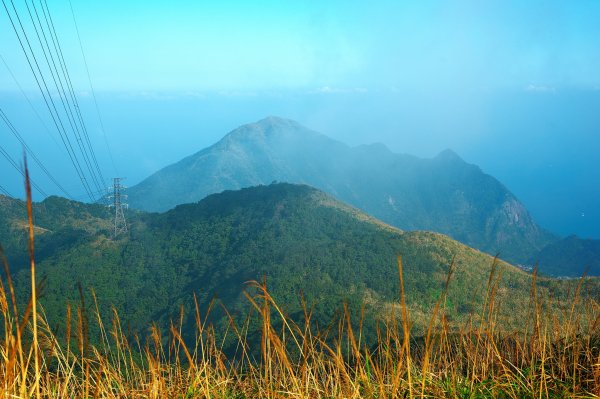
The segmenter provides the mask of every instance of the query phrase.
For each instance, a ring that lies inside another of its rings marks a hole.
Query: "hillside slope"
[[[52,196],[41,202],[32,204],[33,212],[36,256],[39,261],[56,252],[58,248],[71,248],[80,242],[86,242],[101,232],[108,233],[111,225],[111,215],[108,209],[102,205],[82,203],[68,200],[60,197]],[[23,201],[0,195],[0,244],[3,248],[13,270],[17,270],[28,265],[27,245],[28,231],[26,205]]]
[[[448,150],[431,159],[420,159],[409,155],[393,153],[382,144],[357,146],[353,148],[304,127],[293,121],[272,117],[254,123],[242,126],[228,134],[217,143],[157,172],[128,191],[130,206],[147,211],[164,211],[182,203],[195,202],[213,193],[279,181],[307,184],[318,188],[394,226],[408,230],[428,230],[446,234],[466,244],[515,263],[523,263],[555,238],[535,224],[525,207],[497,180],[459,158],[456,154]]]
[[[576,236],[570,236],[550,244],[544,248],[534,257],[530,261],[531,264],[539,263],[539,268],[540,272],[550,275],[570,277],[580,277],[587,271],[587,275],[596,276],[600,276],[600,240],[586,239],[580,238]]]
[[[449,263],[455,256],[457,269],[450,287],[448,302],[448,316],[461,319],[468,317],[483,301],[492,261],[491,257],[440,234],[425,232],[401,232],[311,187],[286,184],[275,184],[211,195],[198,203],[182,205],[162,214],[139,214],[130,219],[131,235],[115,242],[108,240],[102,231],[89,235],[67,247],[61,246],[38,262],[38,272],[46,281],[42,303],[52,322],[58,324],[65,319],[65,300],[76,306],[79,301],[78,284],[95,290],[100,309],[115,307],[133,330],[144,332],[150,321],[154,320],[164,327],[169,319],[177,317],[181,304],[188,310],[193,309],[193,294],[197,294],[200,305],[205,308],[215,294],[234,313],[245,313],[248,303],[243,294],[247,281],[266,278],[270,291],[292,317],[301,318],[302,310],[299,298],[301,291],[309,304],[316,304],[315,321],[327,324],[345,301],[355,313],[366,302],[370,321],[396,308],[399,289],[396,256],[402,255],[405,266],[404,275],[408,301],[416,332],[426,326],[433,306],[442,291]],[[530,275],[500,261],[497,270],[503,274],[497,290],[497,299],[502,308],[502,325],[508,328],[523,321],[528,310]],[[565,294],[577,282],[541,279],[539,288],[540,296],[552,291]],[[26,293],[28,289],[28,272],[24,270],[17,274],[18,292]],[[598,281],[592,279],[584,289],[584,295],[598,295]],[[217,311],[213,320],[219,327],[227,326],[228,318]]]

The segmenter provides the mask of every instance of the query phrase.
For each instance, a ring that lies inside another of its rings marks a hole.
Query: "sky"
[[[111,176],[126,176],[128,184],[134,184],[158,169],[212,144],[237,126],[271,115],[292,118],[311,128],[352,145],[381,141],[394,151],[430,158],[448,147],[500,180],[522,201],[541,225],[560,234],[600,238],[600,168],[596,165],[600,146],[600,2],[592,1],[323,1],[118,1],[47,0],[48,5],[76,96],[106,184]],[[83,189],[47,109],[4,6],[0,10],[0,106],[33,151],[74,198],[85,199]],[[14,0],[14,4],[45,74],[50,77],[27,9],[43,17],[41,1]],[[17,196],[22,195],[22,179],[9,163],[0,156],[0,186]],[[23,147],[0,121],[0,145],[20,163]],[[30,161],[32,171],[47,194],[60,194],[60,190]],[[20,29],[11,1],[4,0],[9,13]],[[83,47],[90,77],[82,55]],[[98,105],[99,118],[91,87]]]

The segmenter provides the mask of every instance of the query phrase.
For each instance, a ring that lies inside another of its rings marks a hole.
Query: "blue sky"
[[[152,1],[119,1],[85,2],[72,0],[97,90],[267,90],[290,89],[399,89],[413,87],[436,91],[442,89],[556,88],[561,87],[596,88],[600,85],[599,65],[600,5],[597,1],[495,1],[418,2],[396,1]],[[78,62],[78,48],[68,1],[51,0],[49,4],[64,45],[73,58],[72,69],[84,87],[85,78]],[[10,62],[23,85],[34,88],[7,18],[3,12],[0,51]],[[1,74],[0,87],[10,90],[14,85],[10,78]],[[17,0],[17,7],[25,15],[26,8]]]
[[[90,134],[106,176],[126,175],[132,185],[161,167],[213,143],[231,129],[271,114],[290,118],[352,145],[382,141],[394,151],[430,157],[448,147],[499,179],[521,199],[542,225],[564,234],[574,233],[600,238],[600,172],[596,162],[600,147],[600,23],[600,1],[371,1],[91,1],[72,0],[91,75],[117,169],[112,168],[94,106],[68,0],[49,0],[48,3]],[[17,82],[0,61],[0,105],[31,146],[77,196],[83,192],[66,157],[4,9],[0,7],[0,52]],[[22,148],[4,127],[0,126],[0,143],[18,159]],[[22,191],[20,177],[13,172],[0,173],[0,185],[16,193]],[[14,0],[26,28],[33,33],[24,1]],[[40,176],[40,184],[53,194],[57,189]],[[11,170],[0,158],[0,172]],[[20,91],[19,85],[31,101],[35,112]]]

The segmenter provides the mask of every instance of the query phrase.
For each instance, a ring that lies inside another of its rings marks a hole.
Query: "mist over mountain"
[[[410,155],[393,153],[383,144],[364,145],[352,147],[304,127],[294,121],[271,116],[258,122],[241,126],[228,134],[217,143],[155,173],[128,191],[130,205],[135,208],[150,211],[164,211],[178,204],[195,202],[213,193],[279,181],[310,184],[394,226],[408,230],[429,230],[446,234],[466,244],[513,262],[523,263],[556,238],[536,225],[522,203],[497,180],[481,171],[477,166],[466,163],[449,149],[431,159],[421,159]]]
[[[541,271],[549,275],[571,277],[579,277],[585,274],[599,277],[600,273],[600,240],[586,239],[573,235],[552,243],[545,247],[534,257],[530,260],[530,264],[538,264]],[[572,265],[566,268],[565,265]]]

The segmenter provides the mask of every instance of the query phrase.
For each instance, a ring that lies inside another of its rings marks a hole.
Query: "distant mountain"
[[[589,275],[596,276],[600,276],[600,240],[588,239],[583,239],[573,235],[552,243],[543,249],[534,257],[530,260],[530,264],[534,264],[539,262],[539,268],[540,272],[549,275],[571,277],[581,277],[585,271]]]
[[[193,293],[197,294],[200,307],[205,310],[215,293],[232,313],[246,313],[248,302],[242,293],[248,280],[261,280],[265,276],[271,293],[292,317],[301,318],[302,312],[299,295],[303,293],[309,305],[316,304],[314,320],[322,325],[328,324],[345,301],[356,315],[364,302],[370,321],[396,307],[399,291],[396,255],[403,255],[405,284],[415,332],[422,331],[429,321],[431,309],[443,289],[448,266],[454,256],[457,266],[448,297],[448,318],[465,319],[482,305],[492,261],[491,257],[440,234],[427,232],[404,232],[383,223],[308,186],[274,184],[211,195],[198,203],[182,205],[162,214],[137,214],[130,218],[131,235],[114,242],[106,238],[109,228],[87,234],[69,244],[59,236],[54,236],[59,245],[51,252],[51,241],[46,245],[47,253],[36,263],[40,279],[47,278],[41,302],[54,327],[65,320],[66,303],[79,304],[78,281],[85,289],[94,288],[100,309],[109,309],[113,304],[119,312],[124,324],[140,332],[146,331],[149,321],[157,321],[164,329],[170,318],[178,317],[180,304],[192,312],[187,322],[193,323]],[[497,267],[502,276],[496,294],[504,327],[526,320],[531,276],[501,261]],[[576,282],[540,278],[539,294],[566,293]],[[58,224],[52,218],[63,218],[57,212],[47,211],[39,206],[38,228],[45,229]],[[61,211],[75,207],[90,210],[82,213],[84,226],[96,210],[95,206],[74,203],[64,200]],[[29,286],[29,275],[26,269],[16,274],[17,292],[26,293]],[[597,294],[600,283],[590,279],[584,289],[585,297]],[[217,326],[226,327],[228,320],[217,305],[213,320]],[[78,223],[71,223],[69,229],[76,232]],[[368,328],[369,335],[375,334],[375,328]]]
[[[164,211],[178,204],[195,202],[213,193],[279,181],[310,184],[394,226],[408,230],[429,230],[446,234],[462,242],[491,254],[499,253],[502,258],[517,263],[523,263],[553,240],[554,236],[537,226],[523,205],[497,180],[481,171],[478,167],[467,163],[449,149],[432,159],[420,159],[409,155],[393,153],[382,144],[366,145],[351,147],[308,129],[293,121],[269,116],[259,122],[242,126],[229,133],[217,143],[157,172],[129,190],[129,202],[132,207],[148,211]]]

